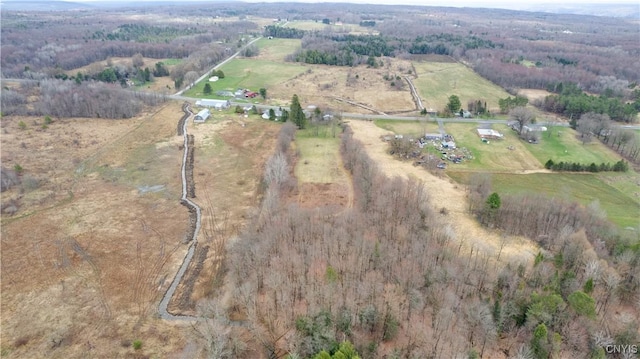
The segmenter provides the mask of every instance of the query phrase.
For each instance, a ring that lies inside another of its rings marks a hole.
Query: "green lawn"
[[[571,128],[559,127],[549,127],[549,131],[542,133],[539,144],[525,144],[528,150],[544,165],[550,158],[555,162],[577,162],[585,164],[595,163],[598,164],[605,162],[614,163],[622,159],[619,155],[596,139],[594,139],[589,143],[583,145],[577,136],[577,132]]]
[[[205,96],[203,93],[204,86],[209,80],[205,79],[189,90],[185,92],[185,96],[204,98],[221,98],[215,95],[216,91],[221,90],[234,90],[238,88],[248,88],[256,92],[263,87],[268,89],[270,86],[284,82],[307,70],[303,65],[288,63],[280,63],[266,60],[246,59],[235,59],[219,69],[224,72],[225,77],[215,82],[210,82],[213,91],[212,95]]]
[[[290,54],[294,53],[297,49],[301,47],[301,39],[283,39],[275,38],[271,39],[263,38],[254,43],[260,49],[259,60],[268,60],[276,62],[281,62],[285,61],[285,57]]]
[[[493,113],[497,113],[499,109],[498,100],[510,96],[505,90],[483,78],[467,67],[461,64],[453,62],[414,62],[414,66],[419,77],[413,81],[425,103],[425,107],[434,109],[440,111],[445,107],[448,102],[448,98],[452,95],[456,95],[460,98],[463,108],[467,108],[467,102],[471,100],[479,100],[486,101],[489,108]]]
[[[597,200],[600,206],[606,213],[609,219],[621,227],[637,227],[640,223],[640,203],[632,197],[630,193],[623,192],[604,182],[598,175],[590,174],[546,173],[526,174],[516,174],[494,173],[492,177],[493,189],[500,194],[533,193],[538,193],[553,197],[574,200],[584,205],[588,205]],[[448,171],[449,176],[461,183],[468,183],[471,172],[458,172]]]
[[[482,142],[477,132],[478,124],[445,123],[445,131],[453,136],[458,148],[465,147],[470,150],[474,157],[474,159],[459,164],[455,164],[450,167],[453,170],[479,170],[492,172],[493,171],[516,171],[531,170],[543,168],[542,164],[529,152],[522,141],[505,125],[492,125],[493,129],[503,134],[504,138],[500,140],[489,140],[489,143]]]
[[[296,135],[295,144],[296,149],[300,154],[295,169],[295,175],[300,182],[313,183],[346,183],[348,180],[342,167],[342,163],[339,151],[340,145],[340,139],[338,135],[332,137],[331,128],[327,126],[316,127],[297,131]]]

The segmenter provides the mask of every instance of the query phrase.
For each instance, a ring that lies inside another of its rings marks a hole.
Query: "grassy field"
[[[340,138],[332,136],[329,127],[322,126],[318,128],[311,128],[297,131],[295,142],[296,150],[299,150],[300,154],[295,170],[295,174],[298,180],[303,183],[344,183],[348,181],[345,172],[342,168],[342,163],[339,152],[340,142]]]
[[[286,56],[295,52],[301,45],[301,39],[283,39],[275,38],[271,39],[263,38],[254,43],[259,48],[260,52],[258,59],[279,62],[284,61]]]
[[[363,27],[357,24],[345,24],[341,25],[329,24],[325,24],[320,21],[312,21],[295,21],[287,23],[287,27],[290,27],[307,31],[321,31],[325,29],[330,29],[334,32],[341,32],[353,34],[360,34],[377,33],[377,31],[369,27]]]
[[[322,30],[326,28],[331,26],[332,25],[325,24],[320,21],[313,21],[310,20],[306,21],[292,21],[287,23],[287,27],[289,27],[307,31],[315,31]]]
[[[574,200],[584,205],[588,205],[595,201],[599,202],[600,207],[605,211],[609,220],[623,228],[629,226],[638,228],[640,215],[640,203],[625,193],[604,182],[598,175],[588,174],[546,173],[518,174],[493,173],[492,177],[493,189],[500,194],[537,193],[553,197]],[[467,183],[471,174],[467,172],[455,172],[449,171],[448,174],[458,182]]]
[[[163,62],[165,65],[169,66],[173,66],[178,64],[182,62],[184,60],[180,59],[169,58],[169,59],[162,60],[159,62]]]
[[[550,127],[548,131],[543,133],[538,144],[525,144],[528,150],[544,165],[550,158],[555,162],[563,161],[568,162],[577,162],[587,164],[594,163],[599,164],[605,162],[614,163],[622,159],[618,154],[595,139],[588,143],[583,145],[578,136],[576,131],[570,128],[558,127]]]
[[[505,90],[483,78],[462,64],[447,62],[414,62],[414,66],[416,70],[418,78],[413,81],[425,103],[425,107],[435,109],[440,111],[444,108],[448,101],[449,96],[456,95],[460,98],[463,108],[466,108],[468,100],[476,100],[480,99],[487,102],[487,105],[492,112],[497,113],[499,109],[498,100],[510,96]]]
[[[430,120],[418,121],[400,121],[377,119],[379,120],[374,120],[374,124],[379,127],[392,132],[396,134],[400,134],[409,136],[418,137],[422,136],[426,133],[439,133],[438,128],[439,130],[438,124]]]
[[[446,123],[445,128],[446,132],[454,136],[457,148],[465,147],[470,150],[475,159],[458,164],[453,165],[452,169],[467,170],[498,171],[518,171],[539,169],[543,168],[542,164],[529,152],[522,141],[505,125],[493,125],[493,129],[503,134],[504,138],[501,140],[489,140],[489,143],[483,143],[477,133],[478,124]]]
[[[248,88],[257,92],[260,87],[268,88],[272,86],[286,81],[305,71],[305,67],[301,65],[290,63],[280,63],[272,61],[248,59],[236,59],[224,65],[221,69],[224,73],[225,77],[215,82],[209,82],[213,90],[213,94],[206,96],[203,93],[204,86],[208,82],[208,78],[202,81],[189,90],[185,92],[185,96],[205,98],[220,98],[214,93],[219,90],[234,90],[238,88]]]

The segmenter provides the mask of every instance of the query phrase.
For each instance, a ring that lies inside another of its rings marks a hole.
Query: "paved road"
[[[235,53],[223,61],[216,65],[206,72],[199,78],[194,82],[190,84],[183,89],[177,92],[174,96],[181,96],[184,92],[192,87],[197,83],[203,80],[210,75],[213,70],[217,70],[220,67],[232,60],[239,55],[242,50],[249,46],[257,41],[263,37],[258,37],[247,44]]]

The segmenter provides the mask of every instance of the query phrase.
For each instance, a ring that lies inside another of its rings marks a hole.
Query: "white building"
[[[195,116],[194,121],[196,123],[203,123],[207,120],[210,115],[210,113],[209,109],[206,109],[206,108],[202,110]]]
[[[195,102],[196,106],[214,108],[220,110],[224,109],[229,108],[231,104],[229,100],[228,100],[206,99],[202,99]]]
[[[478,134],[481,138],[498,139],[499,139],[503,138],[503,134],[499,133],[499,132],[492,129],[477,129]]]

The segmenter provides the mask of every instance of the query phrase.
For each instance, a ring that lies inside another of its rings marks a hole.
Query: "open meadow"
[[[343,22],[327,24],[320,21],[303,20],[289,21],[286,26],[289,27],[309,31],[329,31],[337,33],[362,34],[378,34],[378,31],[371,27],[364,27],[357,24],[341,23]]]
[[[485,79],[463,64],[456,62],[414,61],[413,65],[415,69],[417,78],[413,80],[427,108],[432,108],[437,111],[442,111],[448,102],[448,98],[452,95],[457,95],[461,102],[463,108],[466,109],[467,102],[472,100],[476,101],[479,100],[486,101],[488,109],[493,113],[498,113],[499,109],[498,100],[510,96],[505,90]]]
[[[3,193],[3,204],[12,203],[18,208],[14,216],[2,216],[2,356],[8,358],[41,357],[59,358],[80,357],[168,357],[181,351],[194,334],[188,326],[176,325],[158,318],[157,305],[183,258],[187,246],[184,242],[189,221],[188,210],[180,204],[181,186],[180,173],[183,139],[176,135],[176,126],[182,114],[180,103],[169,103],[128,121],[97,119],[55,119],[44,128],[42,118],[4,117],[2,124],[2,164],[11,168],[18,164],[22,169],[22,184]],[[195,302],[215,292],[220,253],[226,239],[238,233],[258,200],[258,186],[264,160],[272,151],[279,125],[257,118],[246,118],[228,112],[214,114],[211,122],[188,126],[195,139],[195,168],[196,200],[203,209],[203,226],[195,259],[169,307],[179,313],[195,313]],[[142,348],[137,350],[131,345],[140,340]]]
[[[621,159],[620,155],[594,138],[589,142],[583,144],[577,131],[567,127],[560,127],[548,126],[548,131],[542,133],[538,144],[526,144],[529,151],[543,164],[551,159],[555,162],[576,162],[585,164],[596,163],[594,164],[607,163],[613,164]]]
[[[267,60],[251,59],[235,59],[219,69],[224,72],[225,77],[214,82],[209,82],[206,78],[184,93],[185,96],[200,98],[211,98],[226,99],[226,97],[216,95],[217,91],[225,90],[232,92],[239,88],[245,89],[249,89],[256,92],[261,88],[269,88],[276,85],[290,80],[306,70],[303,65],[292,63],[276,62]],[[213,91],[211,95],[204,95],[204,88],[206,83],[210,84]]]
[[[491,173],[490,176],[494,191],[500,194],[536,194],[544,196],[576,201],[585,206],[596,206],[605,212],[606,217],[621,228],[630,227],[638,230],[640,214],[640,201],[631,194],[623,192],[609,185],[595,174],[581,173],[532,173],[528,174],[504,173]],[[449,176],[458,182],[464,184],[469,183],[471,172],[447,171]]]
[[[352,187],[350,175],[345,171],[339,151],[340,147],[340,127],[328,125],[313,125],[306,129],[297,131],[294,143],[294,149],[297,153],[294,171],[298,183],[297,202],[304,206],[311,207],[329,205],[351,206],[353,199]]]

